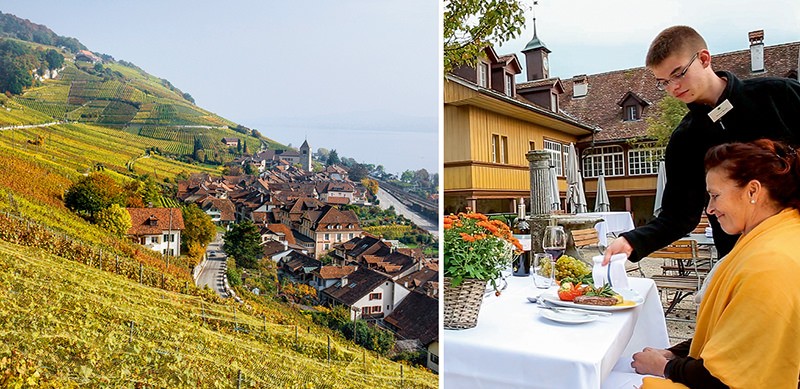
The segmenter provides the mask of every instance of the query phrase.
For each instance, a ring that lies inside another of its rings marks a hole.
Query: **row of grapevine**
[[[19,104],[47,115],[56,119],[64,119],[67,109],[66,103],[57,103],[43,102],[43,101],[25,98],[17,98],[16,100]]]

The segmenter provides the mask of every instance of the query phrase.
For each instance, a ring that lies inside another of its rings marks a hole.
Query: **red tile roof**
[[[148,235],[160,235],[163,231],[172,230],[184,230],[184,222],[181,210],[177,208],[127,208],[132,220],[132,227],[128,230],[128,234],[137,236]]]

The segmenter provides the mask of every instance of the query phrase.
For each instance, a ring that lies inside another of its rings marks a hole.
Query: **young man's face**
[[[669,94],[685,103],[691,103],[697,100],[702,94],[704,89],[701,77],[702,73],[702,64],[699,58],[702,52],[677,53],[668,57],[658,65],[653,65],[650,68],[659,84],[659,89],[663,88]]]

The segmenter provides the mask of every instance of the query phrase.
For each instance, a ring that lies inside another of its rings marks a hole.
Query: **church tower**
[[[303,170],[310,172],[312,167],[311,158],[311,152],[310,147],[306,139],[299,149],[300,153],[300,160]]]

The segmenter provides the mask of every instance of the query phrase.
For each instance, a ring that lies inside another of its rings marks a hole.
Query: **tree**
[[[64,56],[57,51],[53,49],[48,49],[45,54],[45,60],[48,65],[48,69],[52,70],[60,68],[64,62]]]
[[[94,172],[82,178],[68,189],[64,196],[65,204],[68,208],[93,221],[97,213],[113,204],[124,205],[124,193],[122,188],[112,179],[108,176],[100,172]]]
[[[350,168],[348,173],[349,179],[355,182],[361,181],[362,179],[368,177],[369,171],[365,165],[357,163]]]
[[[111,233],[120,236],[125,235],[132,225],[131,216],[127,210],[117,204],[110,204],[112,205],[98,212],[95,218],[97,225]]]
[[[341,162],[338,155],[337,151],[334,149],[330,151],[330,152],[327,159],[326,166],[330,166],[335,164],[339,164]]]
[[[190,253],[193,246],[198,245],[205,248],[213,239],[216,233],[216,228],[210,216],[201,210],[197,205],[192,203],[182,208],[182,214],[184,221],[184,229],[181,235],[181,252]]]
[[[668,95],[656,104],[655,110],[658,114],[649,116],[645,120],[647,124],[647,137],[656,139],[655,147],[663,147],[667,144],[672,133],[688,110],[685,104],[676,98]]]
[[[419,170],[414,173],[414,181],[422,185],[427,185],[429,182],[429,178],[430,178],[429,174],[427,170],[423,168]]]
[[[257,169],[255,169],[251,163],[246,163],[244,167],[244,173],[247,175],[254,175],[256,172],[257,174]]]
[[[227,254],[234,257],[240,266],[253,269],[258,265],[258,259],[262,257],[261,238],[258,227],[251,220],[245,220],[244,222],[233,224],[231,229],[225,233],[223,249]]]
[[[443,60],[445,73],[465,64],[474,65],[485,47],[491,44],[497,45],[514,38],[520,33],[525,22],[523,0],[450,0],[445,2],[445,7],[443,19],[444,31],[444,56]]]
[[[415,176],[415,172],[411,170],[407,170],[402,173],[401,177],[401,181],[408,183],[412,182]]]
[[[323,160],[327,160],[328,157],[330,152],[328,149],[324,148],[318,148],[317,153],[320,159]]]

